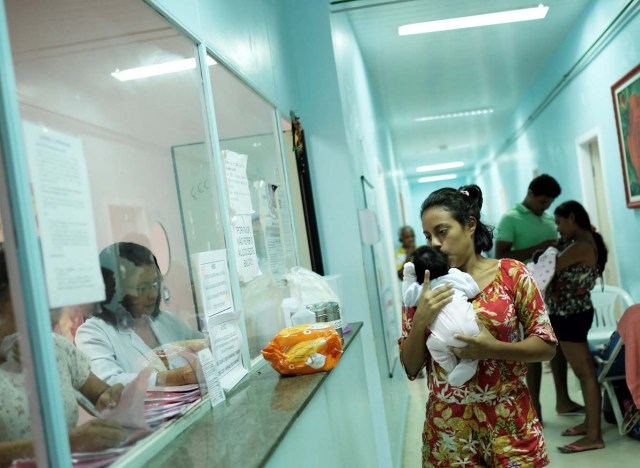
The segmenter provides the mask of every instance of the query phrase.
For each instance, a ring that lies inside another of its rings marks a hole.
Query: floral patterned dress
[[[530,467],[544,466],[549,463],[541,426],[531,402],[525,379],[527,366],[524,362],[487,359],[480,361],[477,374],[462,386],[454,387],[448,384],[446,371],[427,356],[427,380],[430,391],[423,434],[423,466],[485,466]],[[481,323],[500,341],[511,342],[521,341],[521,328],[525,337],[537,336],[548,342],[557,342],[542,298],[531,275],[521,262],[509,259],[501,259],[496,277],[472,302]],[[403,344],[411,329],[415,308],[403,308],[402,335],[399,341],[401,357]],[[416,377],[409,374],[411,381]]]

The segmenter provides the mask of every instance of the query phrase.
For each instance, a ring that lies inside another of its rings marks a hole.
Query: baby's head
[[[429,246],[423,246],[418,248],[414,251],[412,261],[414,264],[418,283],[423,284],[426,269],[430,272],[430,279],[435,279],[448,273],[449,268],[447,255],[439,250]]]

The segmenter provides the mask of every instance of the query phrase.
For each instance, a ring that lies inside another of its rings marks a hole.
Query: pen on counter
[[[102,419],[103,417],[91,401],[83,395],[83,394],[76,390],[75,392],[76,396],[76,399],[81,406],[88,412],[92,415],[98,418]]]

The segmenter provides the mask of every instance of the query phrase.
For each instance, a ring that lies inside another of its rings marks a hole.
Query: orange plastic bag
[[[309,374],[330,370],[335,367],[342,354],[342,342],[339,335],[330,323],[315,323],[286,328],[281,330],[265,347],[262,351],[263,357],[270,362],[273,368],[282,375]]]

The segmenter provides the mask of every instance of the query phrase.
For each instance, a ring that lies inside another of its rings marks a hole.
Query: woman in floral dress
[[[413,380],[423,367],[427,367],[427,380],[430,391],[423,434],[423,466],[488,466],[523,467],[543,466],[549,464],[541,426],[531,402],[525,379],[527,362],[549,360],[554,356],[556,341],[542,298],[532,278],[523,263],[511,259],[493,260],[482,256],[481,252],[490,250],[493,243],[491,229],[481,222],[482,192],[478,186],[472,185],[460,189],[446,188],[433,192],[421,206],[421,216],[424,234],[429,245],[440,249],[448,255],[450,265],[471,275],[482,291],[472,302],[477,313],[480,333],[473,337],[457,337],[468,346],[453,349],[458,358],[480,359],[477,375],[461,386],[456,388],[448,384],[446,371],[430,358],[426,345],[430,325],[444,305],[451,301],[451,287],[442,287],[430,292],[426,275],[422,296],[416,308],[403,309],[403,332],[399,341],[401,360],[409,378]]]
[[[587,341],[587,335],[594,319],[594,309],[590,296],[591,289],[595,286],[597,278],[602,275],[607,259],[607,250],[601,235],[593,231],[588,214],[582,205],[575,201],[568,201],[559,205],[554,212],[558,230],[566,246],[558,255],[555,268],[556,272],[547,289],[545,297],[553,327],[566,358],[580,382],[581,390],[585,401],[586,415],[585,420],[580,424],[564,431],[561,435],[580,437],[577,441],[560,447],[562,453],[574,453],[604,448],[604,443],[601,434],[601,396],[594,363]]]

